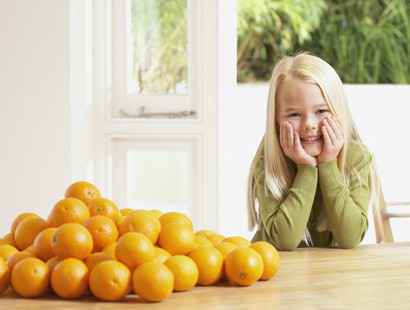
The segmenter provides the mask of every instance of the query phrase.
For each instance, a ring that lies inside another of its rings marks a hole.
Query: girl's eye
[[[317,113],[322,114],[330,111],[325,109],[321,109],[317,111],[319,112]]]
[[[287,116],[289,117],[298,117],[299,115],[299,113],[292,113]]]

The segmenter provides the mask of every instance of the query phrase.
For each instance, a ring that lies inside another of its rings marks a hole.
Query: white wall
[[[70,171],[71,181],[87,180],[97,185],[104,195],[105,192],[99,183],[95,181],[96,171],[96,162],[95,153],[97,141],[96,140],[96,133],[97,111],[96,106],[93,102],[93,51],[92,24],[93,18],[92,1],[88,0],[69,0],[69,66],[69,83],[70,131],[70,151],[71,167]]]
[[[249,167],[257,147],[265,130],[265,113],[267,97],[267,86],[245,86],[232,89],[230,94],[225,93],[219,105],[219,132],[218,136],[219,142],[220,202],[219,209],[220,225],[219,229],[222,234],[229,235],[235,234],[243,235],[249,238],[254,234],[247,230],[246,191],[246,185]]]
[[[69,20],[68,1],[43,0],[39,1],[15,0],[11,1],[0,1],[0,116],[0,206],[1,210],[0,223],[0,234],[5,234],[16,214],[22,211],[33,211],[45,216],[56,201],[63,195],[70,176],[69,142],[70,138],[69,125]]]

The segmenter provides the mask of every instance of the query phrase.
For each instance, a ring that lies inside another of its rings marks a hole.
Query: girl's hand
[[[323,124],[321,127],[324,143],[321,154],[317,157],[318,163],[326,162],[336,160],[339,153],[344,144],[344,136],[341,127],[337,121],[332,117],[328,117],[323,120]]]
[[[282,148],[284,152],[291,160],[297,164],[302,164],[316,166],[317,162],[316,158],[306,153],[301,144],[300,137],[298,133],[294,129],[290,123],[285,121],[286,122],[281,123],[280,128],[280,143]]]

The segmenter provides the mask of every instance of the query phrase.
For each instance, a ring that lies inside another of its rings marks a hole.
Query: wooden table
[[[282,263],[277,276],[269,281],[259,282],[250,287],[232,287],[225,284],[211,287],[197,287],[188,292],[176,293],[166,300],[160,303],[145,303],[135,296],[129,296],[125,301],[114,303],[100,302],[92,298],[84,298],[79,301],[68,301],[49,296],[38,299],[22,299],[12,293],[8,293],[0,299],[0,308],[32,310],[39,309],[143,309],[169,309],[173,310],[186,309],[256,309],[260,310],[279,309],[410,309],[410,243],[397,243],[393,244],[363,246],[353,250],[329,249],[299,249],[294,252],[280,252]]]

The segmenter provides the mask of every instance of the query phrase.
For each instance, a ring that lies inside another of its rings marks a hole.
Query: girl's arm
[[[368,227],[367,213],[370,196],[369,183],[369,175],[371,167],[372,156],[368,151],[364,151],[356,144],[351,143],[350,156],[346,159],[350,162],[346,164],[352,164],[356,171],[358,176],[354,173],[351,179],[350,185],[345,184],[342,173],[338,169],[336,160],[322,163],[318,165],[319,175],[319,182],[329,225],[333,238],[341,248],[355,248],[363,239]]]
[[[265,194],[264,185],[264,180],[265,176],[263,164],[263,160],[259,160],[256,169],[256,195],[259,205],[259,214],[263,231],[262,236],[274,245],[277,249],[290,251],[296,249],[303,238],[312,207],[316,191],[318,179],[318,171],[315,166],[305,165],[297,165],[297,172],[295,178],[287,196],[281,203],[274,199],[270,193]]]

